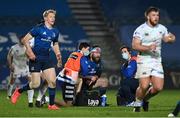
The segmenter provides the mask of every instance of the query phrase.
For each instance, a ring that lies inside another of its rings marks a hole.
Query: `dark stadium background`
[[[144,22],[144,17],[143,15],[146,8],[152,5],[160,8],[161,12],[161,23],[165,25],[169,28],[169,31],[175,34],[177,39],[175,43],[171,45],[167,44],[163,46],[162,50],[163,62],[165,73],[165,88],[172,88],[176,89],[180,88],[180,39],[180,9],[178,0],[169,1],[161,0],[92,0],[13,0],[1,0],[0,7],[0,89],[5,89],[7,86],[7,80],[9,75],[9,71],[7,67],[6,56],[8,51],[10,47],[18,41],[18,36],[26,34],[31,28],[41,21],[43,11],[47,9],[53,9],[57,10],[57,14],[56,25],[61,32],[62,36],[59,40],[63,59],[63,64],[71,52],[76,50],[78,43],[82,41],[87,41],[93,44],[99,44],[102,48],[102,56],[104,68],[103,76],[108,78],[110,87],[118,87],[121,78],[120,73],[120,64],[122,63],[121,56],[119,51],[119,47],[124,44],[131,46],[132,34],[136,27]],[[53,53],[52,58],[54,59]]]

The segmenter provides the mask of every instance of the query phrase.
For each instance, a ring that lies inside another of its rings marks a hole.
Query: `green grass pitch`
[[[168,113],[171,112],[178,100],[180,100],[180,90],[165,90],[153,98],[151,99],[150,104],[149,112],[145,112],[143,111],[139,113],[136,113],[132,112],[133,108],[129,107],[118,107],[116,104],[116,90],[110,90],[107,92],[108,102],[111,105],[107,107],[73,107],[65,108],[61,107],[60,110],[54,111],[50,111],[47,109],[47,105],[46,105],[41,108],[32,107],[34,108],[28,108],[27,103],[27,97],[26,93],[23,93],[23,94],[16,105],[12,105],[9,100],[6,99],[6,91],[0,91],[0,116],[3,117],[3,116],[10,117],[24,117],[22,116],[29,117],[167,117]],[[57,91],[57,98],[61,99],[61,97],[59,91]]]

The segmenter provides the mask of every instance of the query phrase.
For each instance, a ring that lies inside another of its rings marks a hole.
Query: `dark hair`
[[[84,48],[90,47],[89,43],[85,42],[81,42],[78,47],[79,50],[83,50],[81,49]]]
[[[129,47],[125,45],[124,45],[120,47],[121,52],[122,50],[122,49],[126,48],[130,54],[132,50],[130,47]]]
[[[155,12],[159,12],[160,11],[159,8],[151,6],[145,11],[145,16],[146,18],[148,14],[153,11]]]

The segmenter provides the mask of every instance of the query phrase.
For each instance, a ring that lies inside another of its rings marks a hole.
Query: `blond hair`
[[[43,12],[43,17],[47,17],[49,13],[52,13],[56,15],[56,11],[52,9],[50,9]]]

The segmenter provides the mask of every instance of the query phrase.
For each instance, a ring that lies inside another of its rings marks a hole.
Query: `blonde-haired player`
[[[61,54],[59,49],[58,40],[59,34],[59,30],[53,26],[55,22],[56,11],[49,9],[51,10],[47,10],[43,13],[44,23],[41,24],[35,27],[28,33],[27,34],[22,41],[26,47],[26,52],[29,58],[29,68],[31,73],[32,79],[32,81],[21,88],[17,88],[11,98],[11,102],[14,104],[15,104],[23,91],[26,91],[31,89],[38,88],[40,84],[40,80],[41,70],[48,83],[49,96],[50,100],[48,107],[49,110],[55,110],[59,109],[54,103],[55,95],[56,79],[56,75],[54,65],[52,64],[52,60],[50,59],[50,55],[51,45],[53,42],[53,50],[59,63],[61,63]],[[32,47],[29,45],[29,40],[31,40],[34,36],[34,47],[30,48]]]

